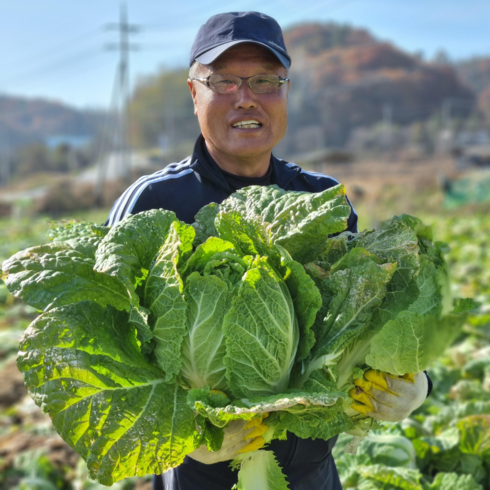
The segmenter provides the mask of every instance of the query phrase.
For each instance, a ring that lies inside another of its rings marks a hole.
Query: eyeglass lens
[[[275,75],[258,75],[243,81],[248,83],[251,89],[255,93],[272,93],[277,91],[280,85],[280,78]],[[209,84],[217,93],[228,93],[236,91],[240,85],[241,80],[239,77],[232,75],[220,75],[216,74],[209,77]]]

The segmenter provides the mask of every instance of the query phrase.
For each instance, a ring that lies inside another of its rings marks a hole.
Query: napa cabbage
[[[268,412],[266,439],[285,438],[288,432],[303,438],[330,438],[346,431],[356,436],[356,444],[373,424],[373,420],[350,412],[347,391],[368,367],[398,375],[423,370],[452,342],[473,304],[470,300],[452,304],[443,244],[432,241],[431,231],[418,220],[408,216],[395,217],[380,228],[355,234],[344,232],[351,209],[341,184],[321,193],[287,192],[275,186],[242,188],[220,204],[210,204],[199,211],[193,226],[180,222],[172,211],[154,210],[131,216],[109,229],[86,224],[56,228],[50,243],[21,251],[2,264],[3,277],[11,293],[44,312],[29,326],[21,340],[18,364],[31,397],[50,415],[59,435],[85,459],[91,477],[108,486],[124,478],[164,472],[181,464],[185,456],[203,444],[213,452],[221,447],[224,429],[231,420],[250,420]],[[263,450],[237,458],[238,489],[285,490],[288,484],[272,452]]]

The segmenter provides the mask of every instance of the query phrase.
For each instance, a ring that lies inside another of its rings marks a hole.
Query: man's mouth
[[[262,124],[255,120],[244,120],[246,121],[241,121],[233,124],[233,128],[244,129],[254,129],[259,128],[263,125]]]

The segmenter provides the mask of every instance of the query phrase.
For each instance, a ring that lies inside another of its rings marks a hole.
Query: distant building
[[[459,148],[456,154],[456,165],[458,170],[464,171],[472,169],[486,168],[490,168],[490,142],[489,144],[471,145],[465,147]]]
[[[459,146],[484,145],[490,144],[490,132],[484,128],[479,130],[471,131],[462,131],[457,134],[456,139],[456,145]]]

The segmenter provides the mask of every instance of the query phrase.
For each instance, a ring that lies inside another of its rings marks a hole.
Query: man
[[[192,48],[188,83],[201,131],[192,156],[177,164],[173,164],[154,174],[140,179],[119,198],[110,213],[108,224],[113,225],[128,215],[155,208],[162,208],[174,211],[179,219],[191,224],[198,209],[211,202],[221,202],[236,190],[251,185],[277,185],[286,190],[319,192],[338,184],[332,177],[304,171],[296,165],[272,156],[272,149],[285,135],[287,124],[288,71],[291,61],[285,47],[280,27],[274,19],[256,12],[218,14],[212,17],[199,30]],[[229,461],[238,453],[256,449],[262,445],[263,424],[258,427],[238,422],[226,428],[223,447],[212,454],[203,446],[187,457],[182,465],[154,479],[154,488],[169,490],[229,490],[236,482],[236,473],[229,468]],[[380,420],[401,421],[423,402],[428,393],[428,378],[422,373],[399,378],[370,370],[350,394],[355,400],[354,409]],[[287,441],[273,441],[269,447],[274,451],[293,490],[341,490],[340,483],[331,452],[336,440],[302,440],[289,433]],[[357,216],[353,208],[346,228],[357,233]]]

